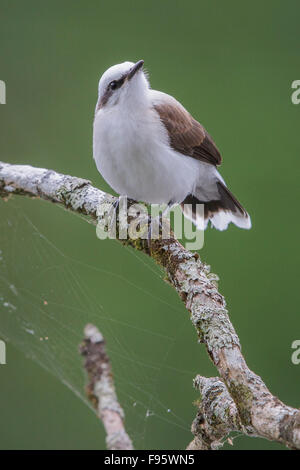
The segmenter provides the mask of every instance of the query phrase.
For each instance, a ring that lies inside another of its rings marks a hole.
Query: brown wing
[[[214,165],[220,165],[222,160],[220,153],[210,135],[206,132],[205,128],[190,115],[179,103],[174,100],[174,104],[170,99],[170,103],[158,103],[154,104],[154,107],[157,112],[169,135],[171,145],[173,149],[179,152],[192,157],[196,159],[201,160]]]

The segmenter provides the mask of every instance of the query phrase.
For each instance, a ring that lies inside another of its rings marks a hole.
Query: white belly
[[[111,187],[118,193],[127,196],[132,199],[149,203],[159,203],[180,202],[194,189],[196,181],[199,177],[200,163],[192,158],[180,154],[170,149],[165,129],[154,111],[149,111],[133,118],[118,114],[113,111],[106,113],[101,111],[95,116],[94,127],[94,157],[98,170]]]

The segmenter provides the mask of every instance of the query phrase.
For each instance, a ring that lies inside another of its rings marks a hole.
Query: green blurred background
[[[99,77],[111,64],[144,58],[153,87],[176,96],[213,136],[223,155],[222,176],[251,214],[253,227],[250,232],[231,227],[224,233],[209,229],[205,234],[205,245],[200,255],[220,277],[219,288],[226,297],[232,321],[239,335],[248,364],[284,402],[299,408],[299,367],[291,363],[291,343],[300,337],[298,306],[299,224],[297,212],[300,143],[299,136],[300,107],[291,103],[291,82],[300,78],[299,57],[299,1],[285,1],[158,1],[32,1],[0,0],[0,77],[7,85],[7,105],[0,105],[0,160],[12,163],[27,163],[90,179],[101,189],[110,190],[98,174],[92,158],[92,124]],[[7,340],[7,365],[0,367],[0,445],[1,449],[64,448],[105,448],[105,436],[100,422],[80,398],[84,396],[84,376],[77,350],[85,323],[95,322],[106,337],[116,379],[118,394],[126,413],[126,424],[137,448],[166,449],[184,448],[192,438],[189,428],[196,411],[192,403],[197,397],[191,383],[195,374],[216,375],[203,347],[197,344],[196,335],[183,306],[175,293],[162,279],[162,274],[152,261],[112,241],[100,242],[96,237],[94,228],[78,218],[43,201],[15,199],[7,203],[0,201],[0,338]],[[277,449],[279,445],[263,440],[237,436],[233,443],[235,449]]]

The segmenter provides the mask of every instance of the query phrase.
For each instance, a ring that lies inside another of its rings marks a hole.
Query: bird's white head
[[[126,62],[112,66],[103,74],[99,82],[98,96],[98,100],[96,108],[96,112],[101,109],[110,109],[115,106],[125,104],[130,105],[130,103],[135,104],[136,102],[144,97],[149,87],[149,83],[143,70],[144,60],[140,60],[136,63],[130,62]]]

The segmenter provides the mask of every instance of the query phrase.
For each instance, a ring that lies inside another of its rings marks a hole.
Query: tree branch
[[[198,406],[198,411],[195,419],[192,424],[192,432],[195,436],[194,439],[187,448],[189,450],[202,450],[217,449],[222,446],[226,437],[233,431],[238,431],[246,433],[240,421],[239,414],[235,403],[229,393],[223,381],[218,378],[206,378],[199,375],[194,379],[194,386],[200,393],[200,398],[196,403]]]
[[[110,450],[133,450],[133,446],[131,440],[125,430],[124,423],[124,413],[119,403],[116,395],[110,361],[106,351],[104,338],[97,328],[91,324],[85,326],[84,335],[84,342],[80,345],[80,353],[85,359],[84,366],[88,374],[89,382],[86,392],[88,397],[97,410],[99,416],[102,421],[107,434],[106,441],[107,448]]]
[[[224,298],[218,291],[216,283],[217,277],[209,272],[209,267],[199,259],[198,254],[189,252],[174,238],[166,240],[153,240],[151,246],[151,256],[165,271],[170,283],[174,287],[185,304],[200,340],[205,346],[225,386],[236,407],[239,419],[235,421],[246,435],[258,436],[282,443],[291,448],[300,448],[300,411],[283,404],[279,399],[272,395],[260,377],[253,373],[248,367],[242,355],[238,337],[229,319]],[[18,165],[11,165],[0,162],[0,196],[6,198],[10,193],[42,198],[62,205],[71,210],[85,215],[93,223],[97,224],[97,206],[101,203],[115,201],[113,197],[93,187],[87,180],[59,174],[53,171]],[[119,240],[149,255],[147,240],[136,239]],[[224,421],[225,428],[229,422]]]

